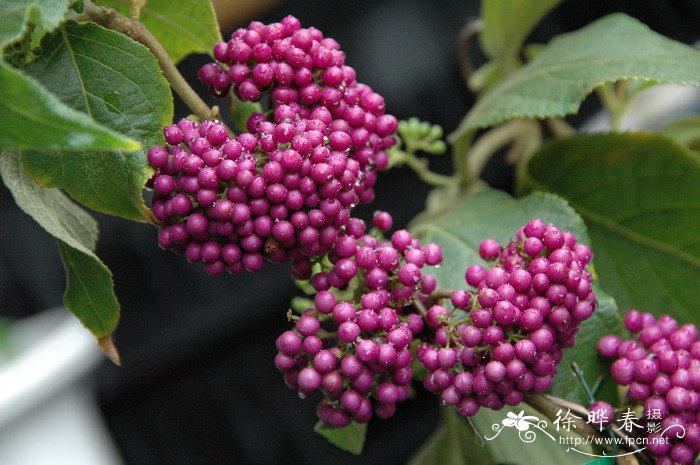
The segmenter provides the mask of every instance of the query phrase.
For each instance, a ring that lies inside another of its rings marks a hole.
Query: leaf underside
[[[453,141],[473,130],[492,126],[512,118],[546,118],[561,117],[576,112],[584,98],[596,87],[608,82],[628,79],[685,84],[700,86],[700,51],[656,33],[637,20],[623,14],[610,14],[577,31],[561,35],[553,40],[538,56],[521,69],[510,75],[483,95],[451,136]]]

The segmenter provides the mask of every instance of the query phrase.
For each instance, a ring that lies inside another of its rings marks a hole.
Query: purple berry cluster
[[[166,146],[151,147],[147,159],[156,172],[151,182],[154,189],[153,215],[165,225],[158,234],[160,247],[184,254],[193,262],[202,261],[209,274],[260,270],[266,258],[272,261],[293,260],[295,278],[308,279],[311,268],[309,258],[320,256],[329,251],[350,219],[351,210],[358,204],[372,202],[377,174],[389,165],[386,150],[396,143],[397,119],[384,113],[384,99],[367,86],[356,81],[354,69],[344,65],[344,55],[334,40],[325,38],[314,28],[302,29],[297,19],[291,16],[267,26],[257,22],[235,32],[230,41],[217,44],[213,52],[219,63],[206,64],[198,74],[218,95],[226,94],[231,87],[242,100],[257,101],[263,93],[270,93],[269,117],[261,113],[253,113],[246,122],[249,132],[230,138],[222,125],[209,120],[198,124],[185,120],[164,128]]]
[[[318,107],[324,107],[330,111],[334,119],[344,120],[353,128],[367,128],[371,132],[376,122],[383,127],[384,99],[367,85],[357,82],[355,69],[345,65],[345,54],[333,38],[325,38],[317,28],[302,28],[298,18],[288,16],[279,22],[266,25],[253,21],[248,27],[236,30],[229,41],[216,44],[213,53],[217,62],[204,65],[198,72],[200,80],[209,87],[214,96],[225,96],[232,87],[237,97],[245,101],[259,101],[264,94],[269,93],[272,106],[289,105],[300,108],[303,113]]]
[[[365,423],[375,414],[382,419],[394,415],[396,403],[408,399],[410,392],[412,354],[408,348],[415,335],[424,330],[423,318],[408,305],[434,290],[436,282],[432,276],[421,271],[425,265],[434,266],[442,261],[440,248],[434,244],[422,245],[405,230],[394,231],[390,241],[382,241],[366,233],[364,221],[352,218],[348,223],[345,235],[340,238],[329,253],[330,269],[315,273],[310,280],[316,291],[313,308],[307,310],[296,320],[295,329],[284,332],[277,340],[278,353],[275,362],[289,388],[298,390],[300,396],[306,398],[321,390],[325,398],[319,403],[317,414],[322,422],[335,427],[344,427],[351,421]],[[387,213],[378,212],[373,219],[376,229],[387,231],[393,221]],[[337,297],[347,290],[360,297],[357,304]]]
[[[367,232],[365,222],[357,218],[351,218],[345,227],[345,234],[338,239],[328,254],[328,259],[331,266],[314,274],[310,281],[315,291],[321,293],[331,288],[344,289],[355,279],[355,292],[363,295],[361,301],[377,300],[373,306],[399,308],[412,304],[416,295],[424,297],[435,289],[437,284],[436,279],[431,275],[421,271],[424,266],[438,266],[442,261],[442,250],[437,244],[431,243],[423,245],[405,229],[395,231],[387,242]],[[388,212],[376,212],[373,219],[373,226],[380,232],[386,232],[392,227],[393,221]]]
[[[207,272],[215,276],[226,270],[236,274],[243,270],[256,271],[263,267],[264,257],[277,262],[293,260],[295,278],[309,278],[310,258],[324,254],[334,245],[342,229],[348,224],[351,209],[359,202],[369,202],[373,196],[372,185],[377,178],[367,159],[359,160],[336,142],[338,132],[331,132],[329,141],[325,141],[322,122],[313,130],[298,132],[303,128],[286,123],[294,136],[291,148],[284,148],[286,143],[281,142],[269,151],[261,149],[261,137],[247,132],[230,139],[223,125],[208,120],[198,124],[185,119],[164,129],[166,146],[154,146],[148,152],[148,163],[157,170],[151,181],[154,192],[152,210],[155,217],[164,224],[159,234],[159,246],[185,255],[192,262],[202,261]],[[310,120],[305,123],[311,124],[320,120]]]
[[[480,257],[494,264],[489,269],[474,264],[467,269],[466,282],[478,291],[455,291],[450,299],[456,310],[454,314],[441,305],[434,305],[428,310],[426,322],[436,330],[434,344],[425,343],[418,348],[417,357],[429,372],[422,382],[427,389],[439,395],[443,405],[454,405],[463,416],[474,416],[481,407],[499,410],[505,405],[516,405],[521,402],[525,393],[545,391],[550,387],[564,348],[572,346],[581,322],[589,318],[595,310],[597,299],[591,287],[591,275],[585,268],[593,256],[588,246],[578,243],[572,233],[534,218],[518,231],[516,239],[503,248],[493,239],[484,240],[479,247]]]
[[[332,170],[339,183],[349,180],[338,159],[349,158],[359,162],[362,175],[354,178],[360,188],[356,189],[360,203],[368,203],[374,196],[372,188],[376,171],[385,170],[389,160],[385,150],[395,145],[398,122],[394,116],[386,114],[384,98],[365,84],[357,82],[355,70],[345,64],[345,55],[335,40],[326,37],[316,28],[302,28],[297,18],[289,16],[279,22],[265,25],[257,21],[235,31],[228,42],[221,42],[216,45],[213,53],[217,62],[204,65],[198,72],[200,80],[209,87],[212,93],[219,96],[227,95],[231,87],[239,100],[256,102],[268,94],[269,117],[261,113],[252,113],[247,122],[247,129],[258,136],[261,149],[269,153],[278,148],[290,148],[305,157],[312,157],[315,163],[325,163],[318,176],[324,178]],[[338,189],[332,181],[328,189]]]
[[[652,314],[631,310],[625,315],[624,323],[632,338],[624,341],[617,335],[608,335],[601,338],[597,345],[598,352],[603,357],[616,360],[611,365],[612,378],[620,385],[628,386],[627,397],[631,402],[642,405],[646,422],[660,422],[661,430],[654,432],[643,431],[648,437],[648,449],[656,458],[656,464],[692,464],[700,451],[700,344],[697,327],[691,324],[680,325],[670,316],[664,315],[656,319]]]

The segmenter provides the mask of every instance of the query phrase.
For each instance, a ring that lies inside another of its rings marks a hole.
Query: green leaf
[[[545,415],[526,404],[521,404],[514,407],[505,407],[499,411],[482,408],[472,419],[475,428],[485,439],[485,447],[489,449],[496,463],[515,464],[562,465],[560,464],[575,465],[586,463],[590,458],[567,450],[567,446],[559,443],[558,435],[567,436],[577,436],[573,430],[568,433],[561,430],[557,432],[552,422],[547,420]],[[524,442],[515,428],[506,428],[495,438],[491,440],[486,439],[494,435],[493,425],[500,425],[510,412],[516,415],[523,411],[526,416],[535,416],[548,422],[544,429],[554,440],[541,431],[534,428],[530,429],[537,434],[535,438],[531,443]],[[579,449],[586,452],[591,452],[590,446],[580,446]]]
[[[58,241],[60,255],[65,268],[67,286],[63,297],[64,305],[72,311],[80,320],[83,325],[99,338],[110,335],[119,321],[120,307],[114,292],[114,287],[111,272],[94,254],[86,254],[67,245],[62,240]]]
[[[460,199],[451,210],[431,219],[427,222],[412,225],[411,229],[420,236],[422,242],[435,242],[441,245],[445,261],[440,267],[429,271],[437,277],[440,287],[456,289],[465,289],[464,272],[470,264],[487,264],[479,257],[478,248],[480,242],[487,238],[492,238],[503,244],[512,240],[518,229],[531,219],[538,217],[544,221],[554,223],[559,227],[573,232],[581,242],[588,243],[588,236],[583,221],[564,201],[554,195],[537,193],[517,200],[506,193],[498,190],[483,188],[479,193]]]
[[[596,271],[607,292],[614,296],[622,310],[637,308],[658,314],[669,313],[681,322],[700,323],[696,305],[700,297],[697,285],[700,280],[700,242],[698,238],[700,223],[700,158],[664,136],[642,133],[626,133],[571,137],[545,145],[532,159],[527,168],[528,175],[522,182],[529,188],[549,190],[567,199],[587,223],[596,257]]]
[[[68,0],[3,0],[0,4],[0,49],[3,49],[5,46],[18,40],[26,33],[29,22],[35,25],[46,31],[51,31],[62,22],[68,9]]]
[[[582,464],[591,458],[567,450],[566,446],[559,443],[559,433],[549,420],[541,413],[525,404],[513,407],[506,407],[499,411],[481,409],[478,414],[468,420],[458,415],[453,407],[443,408],[443,422],[433,435],[410,460],[408,465],[481,465],[504,464],[538,464],[543,465]],[[517,415],[522,411],[526,415],[535,416],[548,422],[543,428],[546,433],[538,429],[530,428],[534,434],[532,442],[525,442],[515,428],[502,428],[502,421],[511,413]],[[573,431],[568,433],[561,431],[563,436],[576,436]],[[578,447],[585,452],[590,452],[590,446]],[[502,431],[496,436],[494,426],[498,427]]]
[[[584,323],[577,334],[574,346],[563,351],[564,356],[558,368],[558,373],[553,381],[550,393],[556,396],[588,406],[589,402],[584,388],[575,376],[571,367],[573,362],[577,363],[589,387],[593,387],[600,375],[604,376],[603,381],[595,396],[596,400],[605,400],[614,405],[618,405],[617,385],[611,377],[609,371],[609,362],[599,356],[595,347],[602,335],[613,334],[622,335],[622,325],[616,302],[612,297],[602,292],[599,283],[594,283],[593,287],[598,297],[598,305],[591,318]]]
[[[496,83],[506,75],[511,73],[521,66],[521,61],[519,57],[523,43],[532,30],[542,18],[548,14],[562,0],[542,0],[534,2],[530,0],[482,0],[480,16],[483,22],[483,29],[479,36],[482,49],[491,60],[476,70],[469,79],[469,88],[475,92],[480,92]]]
[[[437,279],[440,287],[452,289],[465,289],[464,273],[470,264],[488,265],[479,257],[478,250],[480,242],[487,238],[492,238],[504,245],[514,238],[517,230],[533,218],[539,218],[548,223],[552,223],[575,234],[579,242],[587,244],[591,242],[581,217],[560,198],[550,194],[536,193],[517,200],[502,191],[487,189],[471,197],[464,198],[453,206],[452,210],[427,222],[414,225],[411,229],[420,235],[422,242],[435,242],[441,245],[445,259],[440,267],[431,271]],[[574,347],[564,351],[565,357],[553,382],[552,393],[578,403],[586,404],[587,400],[583,388],[579,386],[569,367],[572,361],[576,361],[584,371],[590,384],[594,383],[598,375],[607,373],[609,367],[597,355],[594,342],[602,335],[619,331],[620,321],[614,301],[596,288],[600,303],[593,317],[582,323]],[[613,384],[605,384],[601,395],[612,400],[615,396]]]
[[[499,81],[503,76],[503,69],[500,63],[493,61],[489,61],[474,71],[470,76],[468,80],[468,87],[473,92],[478,93],[489,87]]]
[[[537,1],[527,0],[483,0],[480,15],[485,25],[480,35],[480,41],[483,51],[492,59],[504,62],[515,62],[522,44],[536,24],[562,0],[541,0]]]
[[[348,426],[341,428],[335,428],[319,422],[315,426],[313,430],[328,440],[332,444],[341,449],[356,455],[361,455],[364,445],[366,436],[367,424],[359,424],[355,422],[351,422]]]
[[[111,273],[93,252],[96,244],[98,232],[96,221],[57,189],[44,189],[37,185],[23,170],[17,153],[9,152],[0,155],[0,174],[18,206],[48,232],[58,239],[60,253],[66,267],[67,281],[67,289],[63,299],[66,306],[95,337],[102,337],[112,332],[119,317],[119,306],[114,295]]]
[[[65,103],[92,116],[96,121],[137,139],[146,147],[162,143],[162,128],[173,120],[173,103],[167,81],[163,78],[155,58],[146,48],[125,36],[92,23],[81,24],[69,23],[43,41],[44,54],[26,68],[27,72],[40,81]],[[28,173],[43,187],[60,187],[82,204],[99,211],[145,222],[146,212],[141,193],[145,183],[152,173],[147,163],[145,151],[125,153],[117,151],[97,153],[24,153],[21,161]]]
[[[554,39],[539,56],[522,68],[506,78],[483,95],[451,136],[452,141],[465,133],[480,128],[491,126],[512,118],[541,118],[560,117],[576,112],[582,100],[596,87],[608,82],[624,79],[634,79],[695,85],[700,85],[700,51],[657,34],[638,21],[623,14],[612,14],[600,19],[578,31],[566,34]]]
[[[5,64],[0,62],[0,111],[3,116],[0,120],[0,146],[4,149],[57,150],[69,149],[76,150],[115,149],[135,150],[141,148],[139,143],[91,120],[88,116],[65,105],[34,80]]]
[[[262,108],[259,102],[255,102],[243,101],[239,99],[232,93],[230,100],[230,112],[233,122],[240,132],[248,132],[247,125],[247,121],[253,113],[262,113]]]
[[[98,234],[97,222],[88,214],[76,205],[58,189],[43,189],[27,176],[19,162],[19,154],[12,152],[4,152],[0,157],[0,173],[5,184],[12,193],[16,203],[22,210],[36,220],[47,232],[66,243],[70,246],[85,253],[89,253],[94,250]]]
[[[693,150],[700,151],[700,116],[695,115],[689,117],[677,120],[670,123],[666,126],[659,130],[660,133]]]
[[[176,63],[192,53],[201,53],[212,54],[214,45],[222,39],[213,7],[210,0],[148,0],[141,11],[140,20],[159,41],[165,49],[172,61]],[[114,8],[126,16],[129,16],[129,0],[99,0],[94,3]]]
[[[494,463],[493,456],[488,447],[484,447],[477,441],[475,432],[465,418],[460,417],[453,407],[442,408],[442,423],[429,439],[421,447],[414,455],[407,465],[490,465]]]
[[[291,309],[299,314],[303,314],[306,310],[314,307],[314,301],[308,298],[299,296],[294,296],[291,300],[290,305]]]
[[[595,460],[589,461],[591,462],[587,462],[583,465],[613,465],[616,463],[616,459],[613,457],[603,457]]]

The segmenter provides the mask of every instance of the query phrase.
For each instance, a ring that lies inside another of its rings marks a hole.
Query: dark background
[[[183,258],[157,248],[155,228],[97,214],[102,230],[97,252],[112,270],[122,307],[122,319],[114,336],[123,356],[123,367],[116,367],[105,361],[94,374],[95,392],[106,421],[127,464],[403,464],[436,427],[439,419],[438,404],[433,396],[420,389],[417,399],[400,404],[395,417],[388,421],[371,420],[364,454],[358,458],[334,448],[313,432],[316,401],[300,401],[295,392],[287,389],[273,364],[275,337],[289,327],[285,314],[290,298],[297,294],[286,265],[267,265],[260,273],[212,278]],[[306,0],[282,3],[257,20],[268,23],[293,13],[306,26],[314,26],[339,42],[361,80],[386,97],[387,111],[402,119],[414,116],[442,125],[447,133],[453,131],[474,100],[462,83],[457,64],[456,39],[467,17],[478,15],[478,2],[463,0],[425,1],[415,0],[353,1]],[[15,206],[8,191],[0,185],[0,307],[3,316],[21,317],[61,304],[65,278],[54,240]],[[530,40],[543,43],[556,34],[577,29],[609,12],[622,11],[642,20],[656,31],[686,43],[700,38],[700,1],[617,0],[585,1],[567,0],[545,19]],[[391,211],[399,228],[421,211],[428,188],[404,167],[381,175],[377,187],[377,201],[356,211],[366,218],[377,208]],[[485,176],[493,186],[508,189],[511,182],[510,170],[497,160],[489,165]],[[197,56],[186,59],[179,68],[202,95],[207,93],[196,81],[195,72],[208,58]],[[432,169],[447,173],[451,169],[449,156],[431,158]],[[586,102],[580,119],[594,110],[594,102]],[[472,59],[477,66],[482,58],[474,45]],[[178,101],[177,119],[188,113]]]

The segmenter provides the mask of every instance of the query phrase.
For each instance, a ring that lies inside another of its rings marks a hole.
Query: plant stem
[[[130,17],[134,20],[139,21],[141,11],[147,0],[129,0],[130,8]]]
[[[614,91],[618,101],[623,102],[627,99],[627,94],[628,94],[627,90],[629,81],[627,80],[623,80],[621,81],[617,81],[614,85]]]
[[[542,126],[533,120],[521,121],[525,125],[521,134],[516,140],[512,147],[510,152],[507,157],[507,160],[513,162],[516,166],[516,191],[520,189],[523,182],[527,175],[527,166],[530,160],[537,152],[542,144]],[[512,152],[513,156],[508,159]],[[562,121],[565,126],[567,124]]]
[[[550,132],[557,138],[563,138],[570,137],[576,134],[576,129],[575,129],[565,121],[563,119],[555,118],[549,118],[545,120],[545,123]]]
[[[322,339],[335,338],[337,338],[337,332],[333,332],[321,331],[317,333],[318,337]]]
[[[624,112],[624,101],[620,99],[618,93],[615,91],[614,84],[607,83],[596,88],[596,92],[602,104],[609,111],[611,118],[611,126],[613,131],[618,132],[620,129],[621,118]]]
[[[588,397],[590,403],[595,402],[595,398],[593,393],[585,379],[582,371],[576,362],[571,363],[571,367],[575,375],[579,382],[582,386]]]
[[[416,308],[418,312],[423,318],[427,317],[427,310],[424,303],[416,298],[413,303],[414,307]]]
[[[412,153],[406,152],[406,156],[402,161],[412,169],[418,176],[421,180],[431,185],[439,187],[444,187],[452,185],[456,183],[456,178],[451,176],[447,176],[436,173],[428,169],[425,163],[424,163],[414,155]]]
[[[471,151],[471,145],[474,135],[474,131],[469,131],[469,132],[452,141],[453,157],[453,164],[455,172],[459,177],[459,186],[462,191],[467,191],[478,177],[478,173],[475,174],[472,170],[468,159]]]
[[[587,411],[584,407],[564,399],[560,399],[550,395],[544,394],[527,395],[524,402],[545,415],[553,422],[560,415],[559,410],[566,409],[579,415],[587,415]],[[582,418],[576,417],[572,417],[572,426],[579,435],[586,437],[592,436],[605,437],[602,433],[593,427]]]
[[[498,127],[496,127],[483,134],[473,145],[469,153],[469,159],[470,171],[478,175],[484,168],[490,158],[500,149],[521,136],[530,132],[531,121],[513,120]],[[530,138],[530,135],[525,136]]]
[[[584,437],[590,437],[609,438],[607,431],[600,431],[584,420],[587,416],[588,410],[584,407],[568,400],[547,394],[526,395],[524,402],[545,415],[553,422],[558,416],[559,411],[565,409],[581,417],[582,418],[572,417],[572,428],[580,435]],[[620,429],[609,429],[610,432],[624,441],[624,449],[637,452],[643,452],[640,448],[632,442],[627,442],[628,435]],[[646,453],[638,454],[639,459],[646,463],[651,463]],[[612,447],[603,440],[600,444],[601,447],[608,448]]]
[[[450,298],[455,291],[456,290],[441,288],[435,290],[430,294],[429,294],[426,300],[426,306],[429,307],[443,299]]]
[[[474,71],[471,63],[470,48],[472,42],[481,32],[483,30],[484,24],[482,20],[477,18],[469,18],[459,34],[457,50],[457,59],[462,77],[465,85],[467,89],[470,89],[469,82],[470,78]]]
[[[163,73],[172,88],[199,119],[215,119],[220,117],[217,107],[211,108],[201,99],[185,80],[176,67],[161,44],[141,22],[125,17],[113,9],[97,6],[88,0],[85,0],[83,13],[76,16],[76,19],[88,19],[105,27],[125,34],[148,48],[156,58]]]

